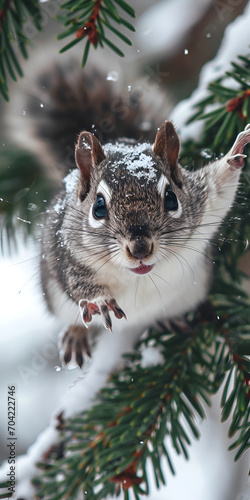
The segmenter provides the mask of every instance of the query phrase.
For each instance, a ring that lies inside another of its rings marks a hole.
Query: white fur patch
[[[165,194],[165,190],[166,186],[170,184],[168,180],[165,176],[166,175],[162,174],[157,184],[157,189],[161,197],[163,198]]]
[[[105,223],[105,219],[100,219],[98,220],[94,218],[93,213],[93,207],[91,207],[89,213],[88,221],[90,226],[93,228],[100,228]]]
[[[110,203],[112,192],[110,188],[104,180],[101,180],[98,186],[97,190],[97,194],[102,194],[106,202],[107,207]]]
[[[97,188],[97,194],[101,194],[104,197],[107,208],[110,204],[111,196],[112,192],[110,188],[104,180],[101,180]],[[100,228],[105,223],[105,219],[96,220],[93,215],[93,207],[91,207],[89,213],[89,218],[88,218],[90,226],[94,228]]]
[[[170,184],[168,180],[164,174],[162,174],[157,184],[157,189],[161,197],[164,199],[166,186]],[[175,218],[179,218],[181,216],[182,212],[182,207],[179,200],[178,201],[178,209],[175,211],[168,211],[168,213],[171,217]]]
[[[182,214],[182,206],[179,200],[178,201],[178,209],[175,211],[168,211],[168,214],[172,216],[171,217],[175,218],[179,218]]]

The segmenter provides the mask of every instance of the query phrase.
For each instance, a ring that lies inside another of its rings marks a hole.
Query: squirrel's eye
[[[176,196],[174,192],[170,190],[170,188],[171,187],[167,186],[165,194],[165,198],[164,205],[165,210],[170,211],[176,211],[178,208],[178,201]]]
[[[105,201],[102,195],[97,195],[97,198],[93,206],[93,214],[96,219],[99,219],[107,217],[107,210],[106,206]]]

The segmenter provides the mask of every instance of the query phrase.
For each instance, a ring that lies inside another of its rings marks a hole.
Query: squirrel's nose
[[[145,241],[146,240],[135,240],[130,243],[130,245],[127,245],[126,250],[129,257],[134,257],[134,258],[139,260],[143,260],[147,257],[153,253],[153,243]]]

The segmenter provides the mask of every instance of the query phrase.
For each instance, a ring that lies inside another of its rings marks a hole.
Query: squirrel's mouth
[[[129,268],[129,270],[138,275],[143,275],[148,273],[152,270],[153,266],[154,265],[144,265],[141,261],[140,264],[138,267],[134,268]]]

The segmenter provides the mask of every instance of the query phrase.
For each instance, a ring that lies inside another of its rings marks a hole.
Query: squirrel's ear
[[[157,132],[153,150],[155,154],[163,160],[167,160],[171,170],[171,174],[174,181],[181,189],[183,182],[182,177],[180,169],[178,165],[178,158],[180,145],[179,144],[179,138],[175,129],[171,121],[165,121],[161,126]]]
[[[100,143],[96,137],[89,132],[84,131],[80,133],[75,149],[75,157],[77,165],[81,173],[82,179],[89,183],[91,175],[91,171],[94,166],[99,164],[105,157],[102,147]]]
[[[89,132],[84,131],[80,133],[75,149],[75,157],[76,163],[80,171],[80,178],[78,188],[78,196],[81,201],[83,201],[89,190],[90,184],[91,172],[94,167],[99,164],[104,160],[105,156],[101,145],[97,138]]]

